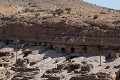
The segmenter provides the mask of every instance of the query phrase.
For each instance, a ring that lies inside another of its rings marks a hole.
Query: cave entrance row
[[[70,53],[75,53],[76,49],[73,47],[72,47],[68,50],[70,50]],[[85,45],[82,49],[84,52],[85,54],[87,51],[87,47]],[[63,47],[61,47],[61,52],[65,53],[66,51],[67,50]]]
[[[26,46],[30,44],[31,43],[35,45],[33,46],[39,45],[37,46],[42,45],[45,47],[47,48],[45,49],[52,49],[56,48],[54,49],[58,49],[63,53],[64,53],[68,51],[71,53],[75,53],[77,51],[76,47],[75,48],[73,44],[73,46],[69,45],[66,45],[69,47],[65,47],[61,46],[61,44],[54,43],[48,42],[39,42],[33,41],[35,42],[29,41],[22,41],[21,39],[21,44],[25,44]],[[105,50],[109,49],[107,50],[113,50],[117,52],[120,52],[120,47],[119,46],[117,47],[111,46],[107,46],[95,45],[97,46],[93,45],[89,46],[90,45],[78,45],[77,47],[82,46],[82,52],[87,53],[88,48],[91,47],[98,47],[99,51],[100,49],[100,47],[104,49]],[[11,40],[4,40],[6,41],[2,41],[5,42],[6,44],[13,43],[13,41]],[[57,48],[56,47],[57,44]]]
[[[70,50],[71,53],[75,53],[75,48],[71,47]],[[61,47],[61,52],[64,53],[66,52],[66,49],[63,47]]]

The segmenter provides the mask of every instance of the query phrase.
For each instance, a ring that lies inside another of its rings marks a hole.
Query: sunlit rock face
[[[27,21],[23,21],[27,19],[25,19],[20,21],[20,19],[16,19],[6,18],[7,20],[1,25],[0,32],[0,39],[8,39],[13,40],[17,37],[21,39],[21,40],[30,41],[44,41],[48,42],[63,43],[65,42],[66,43],[78,45],[82,44],[85,45],[96,45],[100,44],[103,45],[107,45],[117,46],[119,45],[118,41],[119,41],[120,34],[119,29],[114,29],[109,23],[105,24],[106,23],[100,23],[96,21],[92,22],[84,22],[77,23],[79,22],[70,23],[70,22],[68,19],[66,22],[62,22],[62,20],[61,19],[57,20],[54,19],[56,18],[50,18],[46,19],[43,21],[37,21],[37,18],[36,21],[38,22]],[[0,21],[4,21],[3,18],[1,18],[2,20]],[[53,20],[55,21],[52,21]]]

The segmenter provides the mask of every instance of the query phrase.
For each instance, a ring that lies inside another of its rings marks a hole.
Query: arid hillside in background
[[[0,0],[0,12],[2,16],[2,14],[7,15],[9,15],[19,17],[23,16],[26,17],[32,17],[37,16],[38,20],[39,19],[42,17],[48,17],[53,16],[50,13],[51,10],[61,9],[65,11],[64,12],[61,16],[56,16],[59,18],[61,17],[67,19],[79,22],[86,22],[84,23],[95,20],[98,21],[102,22],[103,20],[103,22],[112,24],[112,23],[118,26],[119,24],[118,25],[116,24],[120,22],[119,20],[120,16],[120,11],[118,10],[109,9],[104,7],[101,7],[91,4],[78,0]],[[68,8],[72,9],[70,10],[70,14],[68,14],[66,10],[64,9]]]
[[[24,36],[28,36],[30,34],[35,36],[38,35],[58,35],[59,37],[66,36],[79,36],[83,37],[85,36],[92,37],[97,36],[113,38],[114,37],[118,38],[120,33],[120,11],[108,8],[102,7],[92,4],[83,1],[77,0],[0,0],[0,14],[1,12],[0,21],[1,27],[10,27],[10,31],[9,29],[4,29],[8,31],[1,31],[1,35],[12,36],[19,36],[17,37],[24,35]],[[23,28],[28,27],[25,29]],[[109,42],[111,42],[114,40],[112,39],[113,40]]]

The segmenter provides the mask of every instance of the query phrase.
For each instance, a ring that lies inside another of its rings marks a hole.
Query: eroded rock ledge
[[[42,18],[39,20],[36,18],[25,18],[5,17],[1,17],[0,37],[0,39],[13,40],[17,37],[22,40],[25,41],[31,41],[44,42],[48,42],[59,43],[74,44],[72,43],[79,45],[103,45],[114,46],[118,46],[120,45],[119,40],[120,42],[120,33],[119,26],[115,26],[115,25],[109,22],[102,21],[98,20],[92,20],[77,21],[70,20],[63,17],[64,18],[56,17],[46,17]]]

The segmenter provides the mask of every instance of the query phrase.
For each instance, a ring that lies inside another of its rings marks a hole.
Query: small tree
[[[61,9],[56,9],[55,11],[59,16],[65,12]]]
[[[68,14],[70,14],[71,8],[65,8],[65,10],[66,10]]]
[[[49,12],[54,16],[57,14],[56,11],[52,10]]]

